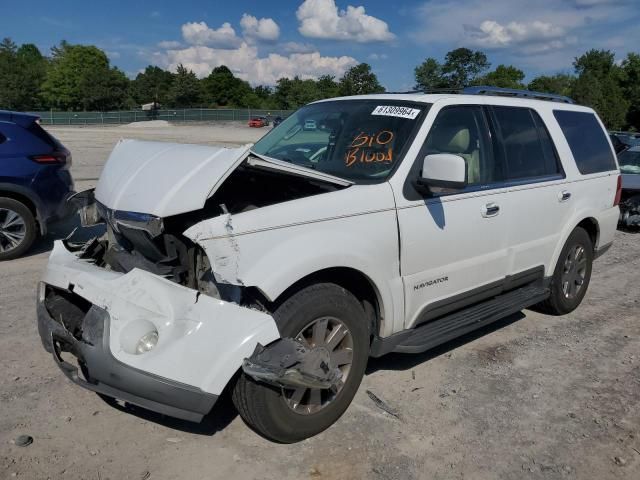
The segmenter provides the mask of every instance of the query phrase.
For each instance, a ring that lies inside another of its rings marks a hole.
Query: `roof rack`
[[[459,93],[475,95],[491,95],[515,97],[519,97],[550,101],[563,103],[574,104],[574,100],[566,96],[541,92],[530,91],[528,90],[512,89],[488,86],[472,86],[470,87],[466,87],[460,90]]]

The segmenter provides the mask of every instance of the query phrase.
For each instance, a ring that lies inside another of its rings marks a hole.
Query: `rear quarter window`
[[[576,163],[577,167],[581,174],[589,174],[609,171],[617,169],[613,154],[605,132],[593,113],[561,110],[554,110],[554,115],[568,143]]]

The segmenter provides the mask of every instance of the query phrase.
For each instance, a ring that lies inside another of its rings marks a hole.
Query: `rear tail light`
[[[617,182],[616,192],[613,205],[614,207],[619,205],[621,199],[622,189],[622,179],[621,175],[618,175]]]
[[[57,165],[66,164],[70,157],[69,152],[53,152],[53,153],[41,155],[34,155],[29,158],[39,164],[47,164],[52,165],[59,164]]]

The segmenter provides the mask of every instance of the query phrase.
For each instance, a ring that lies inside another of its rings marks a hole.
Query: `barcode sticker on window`
[[[393,116],[402,118],[415,119],[421,111],[420,109],[416,109],[407,107],[399,106],[386,106],[376,106],[371,115]]]

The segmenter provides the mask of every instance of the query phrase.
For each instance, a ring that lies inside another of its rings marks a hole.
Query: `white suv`
[[[112,152],[95,190],[78,197],[85,226],[103,223],[103,232],[86,242],[71,238],[55,244],[38,295],[38,324],[43,343],[70,380],[95,392],[183,419],[199,421],[227,388],[241,416],[253,429],[278,442],[295,442],[328,428],[346,410],[361,382],[368,357],[394,352],[420,352],[527,307],[558,315],[573,311],[583,299],[589,283],[593,259],[610,247],[618,219],[619,173],[612,145],[597,114],[564,98],[526,92],[477,88],[449,94],[384,94],[334,99],[310,104],[297,111],[253,145],[232,149],[155,142],[121,141]],[[306,129],[309,117],[314,118],[318,128]]]

